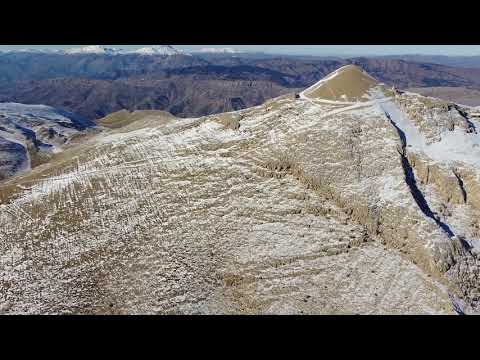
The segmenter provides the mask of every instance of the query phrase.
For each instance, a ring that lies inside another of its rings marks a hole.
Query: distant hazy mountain
[[[58,78],[62,77],[100,79],[115,79],[147,74],[156,74],[161,76],[164,69],[196,66],[210,64],[205,59],[181,54],[170,56],[143,56],[137,53],[123,53],[113,56],[100,52],[80,52],[72,54],[54,53],[9,52],[0,54],[0,83],[13,82],[23,80],[36,80]],[[112,52],[108,50],[95,48],[94,50]]]
[[[8,54],[8,53],[12,54],[16,53],[45,54],[64,54],[66,50],[56,49],[38,49],[28,48],[24,48],[22,49],[2,50],[0,50],[0,54]]]
[[[85,46],[87,47],[77,48],[68,49],[62,52],[68,54],[89,54],[112,55],[124,55],[129,54],[152,55],[166,56],[175,55],[180,55],[178,54],[189,55],[181,50],[179,50],[170,45],[157,45],[149,47],[144,47],[136,50],[130,51],[97,45]]]
[[[226,47],[222,48],[202,48],[197,52],[202,53],[212,53],[227,54],[231,54],[242,53],[242,51],[234,48],[229,47]]]
[[[163,56],[180,55],[189,55],[189,54],[181,50],[179,50],[175,48],[170,45],[160,45],[158,46],[146,47],[136,50],[129,52],[131,53],[145,55],[159,55]]]
[[[471,89],[463,87],[456,87],[440,86],[438,87],[418,87],[408,88],[407,90],[427,96],[444,99],[450,101],[469,106],[480,106],[480,90]]]
[[[411,62],[432,63],[450,66],[456,67],[471,68],[480,68],[480,56],[453,56],[431,55],[396,55],[392,56],[385,56],[382,58],[391,59],[399,59]]]
[[[66,54],[91,54],[112,55],[121,54],[123,50],[112,48],[110,48],[98,45],[90,45],[92,46],[88,46],[80,48],[74,48],[68,49],[63,52]]]
[[[266,99],[310,86],[318,79],[339,67],[350,63],[357,64],[374,76],[389,85],[395,84],[399,88],[440,87],[461,87],[465,89],[480,90],[480,69],[466,69],[428,63],[409,62],[404,60],[380,58],[358,58],[348,59],[288,56],[278,56],[250,53],[211,52],[197,53],[190,56],[167,45],[148,47],[130,52],[98,46],[77,49],[72,54],[44,52],[10,52],[0,54],[0,101],[49,105],[79,114],[90,119],[96,119],[123,108],[128,110],[145,109],[168,110],[179,116],[200,116],[258,104]],[[255,91],[247,92],[245,88],[249,83]]]

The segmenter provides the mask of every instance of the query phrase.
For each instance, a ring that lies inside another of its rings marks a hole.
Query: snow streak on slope
[[[384,111],[385,115],[395,128],[397,131],[402,144],[401,158],[402,164],[405,174],[405,179],[413,197],[421,210],[425,215],[427,217],[432,220],[450,237],[455,236],[450,227],[435,216],[428,203],[425,197],[418,187],[414,172],[408,160],[405,152],[409,142],[409,138],[401,128],[397,124],[400,112],[398,108],[390,101],[379,104],[380,108]],[[402,120],[404,119],[402,115]]]
[[[476,132],[466,133],[462,128],[457,128],[452,131],[447,130],[442,133],[440,141],[428,144],[425,138],[411,121],[408,120],[403,112],[391,101],[382,103],[382,109],[386,111],[408,140],[407,143],[407,151],[425,153],[428,157],[438,162],[452,165],[456,162],[463,162],[475,167],[480,168],[480,134]],[[480,129],[478,122],[474,120],[470,119],[477,129]]]

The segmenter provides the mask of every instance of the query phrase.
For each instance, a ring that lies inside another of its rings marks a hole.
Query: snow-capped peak
[[[158,46],[154,46],[141,48],[132,52],[133,53],[144,55],[161,55],[166,56],[183,54],[181,55],[190,55],[179,49],[176,49],[170,45],[156,45]]]
[[[91,46],[87,46],[80,48],[73,48],[65,50],[66,55],[67,54],[100,54],[111,55],[120,54],[122,51],[118,49],[105,47],[106,46],[96,45],[89,45]]]
[[[201,53],[209,53],[228,54],[238,53],[242,52],[240,50],[229,47],[219,48],[213,48],[209,47],[211,48],[203,48],[198,51]]]

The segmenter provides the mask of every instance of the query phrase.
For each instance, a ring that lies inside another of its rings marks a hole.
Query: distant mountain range
[[[414,55],[401,55],[385,56],[382,58],[389,59],[398,59],[407,61],[411,62],[430,63],[451,66],[455,67],[472,68],[480,68],[480,56],[455,56],[433,55]]]
[[[34,49],[28,48],[16,50],[8,50],[0,51],[0,53],[19,53],[42,54],[62,54],[66,55],[79,54],[118,55],[128,55],[132,54],[153,55],[168,56],[181,54],[186,55],[192,54],[197,55],[240,55],[248,57],[265,57],[269,58],[288,57],[309,60],[321,60],[328,59],[341,60],[346,58],[341,56],[303,55],[290,55],[270,54],[255,52],[250,52],[230,47],[207,47],[188,52],[176,48],[170,45],[157,45],[147,46],[134,50],[128,50],[110,47],[102,45],[89,45],[84,47],[64,49]],[[480,56],[457,56],[435,55],[413,54],[405,54],[401,55],[369,56],[367,58],[374,58],[396,60],[401,60],[409,62],[426,63],[466,68],[480,68]]]
[[[231,54],[242,53],[242,51],[240,50],[229,47],[220,48],[216,48],[212,47],[214,48],[203,48],[198,51],[200,53],[212,53]]]
[[[75,113],[92,120],[102,118],[108,114],[123,109],[132,110],[166,110],[179,117],[200,116],[258,105],[269,98],[306,88],[336,68],[348,64],[357,64],[384,83],[404,89],[443,87],[442,97],[470,105],[480,105],[480,100],[468,92],[480,90],[480,70],[392,58],[359,58],[345,59],[326,57],[277,56],[258,53],[241,53],[232,48],[214,49],[205,48],[191,54],[187,54],[169,45],[146,47],[131,52],[97,45],[62,51],[15,51],[0,53],[0,102],[13,102],[31,104],[44,104]],[[452,88],[463,88],[463,92],[447,90]]]
[[[156,45],[148,47],[144,47],[136,50],[127,50],[107,47],[100,45],[90,45],[85,47],[75,48],[71,48],[63,50],[61,49],[26,49],[3,51],[7,53],[12,53],[55,54],[71,55],[82,54],[112,55],[126,55],[131,54],[154,55],[167,56],[181,54],[187,55],[189,54],[181,50],[177,49],[170,45]]]
[[[88,46],[80,48],[75,48],[67,49],[63,51],[59,49],[58,53],[71,54],[93,54],[112,55],[119,54],[123,52],[122,50],[117,49],[113,48],[109,48],[97,45],[90,45],[92,46]]]

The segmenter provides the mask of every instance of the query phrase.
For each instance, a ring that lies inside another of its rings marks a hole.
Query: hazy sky
[[[232,47],[241,50],[280,54],[313,55],[320,55],[324,56],[333,55],[341,56],[378,55],[424,54],[435,55],[480,55],[480,45],[177,45],[172,46],[188,51],[198,50],[203,47]],[[84,45],[0,45],[0,50],[25,49],[25,48],[38,49],[50,48],[53,49],[60,49],[83,46]],[[144,45],[107,45],[105,46],[132,50],[146,46]]]

